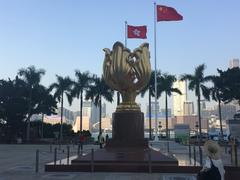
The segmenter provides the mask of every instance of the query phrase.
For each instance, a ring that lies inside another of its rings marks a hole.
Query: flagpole
[[[127,21],[125,21],[125,39],[124,37],[125,45],[124,43],[125,47],[126,49],[127,47],[127,31],[128,33],[127,28]],[[117,105],[121,104],[120,103],[120,92],[117,92]]]
[[[155,134],[154,141],[158,141],[158,136],[157,129],[158,131],[157,124],[157,64],[156,49],[156,2],[154,2],[154,52],[155,68],[155,81],[154,79],[155,83]]]
[[[127,21],[125,21],[125,46],[127,49]]]

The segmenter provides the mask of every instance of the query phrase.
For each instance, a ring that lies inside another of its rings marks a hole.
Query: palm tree
[[[218,69],[217,70],[222,81],[221,83],[222,85],[221,92],[222,90],[221,98],[224,103],[228,103],[234,100],[237,100],[240,105],[240,68],[238,67],[234,67],[236,68],[232,68],[225,71]]]
[[[38,90],[39,96],[39,113],[43,114],[42,115],[41,138],[43,138],[43,135],[44,117],[45,113],[47,115],[56,114],[57,105],[57,101],[56,100],[53,96],[54,95],[50,94],[50,89],[43,86],[40,86]]]
[[[197,97],[198,116],[199,134],[199,143],[203,142],[202,141],[202,136],[201,119],[201,109],[200,105],[201,97],[201,92],[205,99],[209,100],[209,98],[210,90],[203,84],[211,80],[210,76],[208,76],[204,77],[204,71],[206,67],[203,63],[195,68],[195,70],[194,74],[185,74],[181,76],[181,80],[188,80],[189,82],[188,88],[191,90],[195,90],[195,94]],[[200,158],[200,164],[202,164],[202,151],[199,144]]]
[[[69,103],[70,104],[72,103],[71,88],[73,84],[73,81],[67,76],[68,77],[64,77],[57,75],[56,74],[57,80],[58,81],[50,85],[49,89],[50,91],[54,89],[55,89],[54,98],[58,100],[59,103],[61,103],[61,115],[60,132],[60,142],[62,141],[63,135],[63,124],[62,126],[63,120],[63,106],[64,94],[66,95]]]
[[[111,102],[113,101],[113,96],[114,92],[105,82],[103,78],[99,78],[97,77],[95,78],[94,79],[94,84],[92,85],[91,86],[87,92],[86,90],[86,98],[87,100],[90,99],[93,101],[96,106],[99,106],[99,136],[102,131],[101,125],[102,103],[102,98],[103,98],[108,101]]]
[[[151,75],[148,85],[141,90],[141,95],[143,98],[145,94],[148,90],[148,96],[149,112],[149,138],[151,141],[152,137],[152,130],[151,115],[152,117],[151,110],[152,112],[151,107],[151,97],[154,97],[155,95],[155,71],[153,71],[152,70]],[[157,79],[159,79],[161,73],[159,72],[161,71],[157,71],[156,73],[157,75]]]
[[[222,84],[222,80],[220,76],[212,76],[213,87],[211,88],[210,89],[212,99],[218,103],[218,111],[219,115],[220,127],[221,139],[223,139],[223,135],[222,122],[221,105],[222,97],[222,91],[223,87]]]
[[[80,99],[80,133],[82,130],[82,116],[83,100],[83,92],[88,90],[90,85],[93,81],[93,75],[92,77],[88,71],[84,72],[83,73],[78,70],[76,70],[75,73],[76,78],[77,78],[76,82],[73,82],[72,96],[77,98]]]
[[[33,66],[29,66],[27,69],[23,68],[18,71],[18,73],[23,79],[26,84],[29,95],[28,93],[28,114],[26,119],[27,125],[26,131],[27,129],[26,136],[26,140],[29,141],[30,139],[30,119],[32,115],[31,111],[32,111],[33,106],[32,102],[33,90],[34,88],[38,88],[41,78],[45,73],[45,70],[43,69],[37,69]]]
[[[161,76],[160,81],[158,84],[158,90],[160,94],[164,92],[165,92],[165,110],[166,126],[166,136],[167,140],[169,138],[168,127],[168,96],[170,96],[173,94],[171,93],[176,93],[181,95],[182,94],[180,90],[177,88],[173,88],[173,84],[176,80],[176,77],[174,75],[170,75],[166,73]]]

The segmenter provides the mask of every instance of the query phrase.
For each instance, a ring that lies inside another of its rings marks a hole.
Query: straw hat
[[[204,146],[204,150],[207,156],[208,156],[213,159],[219,159],[220,157],[220,147],[217,142],[216,142],[212,140],[209,140],[205,142]]]

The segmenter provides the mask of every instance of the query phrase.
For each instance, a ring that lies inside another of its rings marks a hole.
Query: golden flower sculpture
[[[124,47],[122,43],[116,42],[113,46],[112,52],[109,48],[102,49],[105,51],[105,57],[103,67],[103,77],[108,85],[113,89],[120,92],[122,99],[122,103],[117,107],[117,111],[127,111],[131,110],[136,111],[140,111],[140,107],[135,103],[135,99],[137,95],[141,90],[143,88],[148,84],[150,78],[151,72],[149,45],[148,43],[144,43],[138,48],[137,48],[132,52],[128,49]]]

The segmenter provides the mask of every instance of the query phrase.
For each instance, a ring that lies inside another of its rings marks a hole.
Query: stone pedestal
[[[138,111],[127,111],[123,112],[117,112],[113,113],[113,137],[107,142],[106,146],[102,149],[98,149],[89,153],[85,155],[80,155],[76,158],[72,160],[70,166],[69,164],[65,166],[59,165],[52,164],[45,167],[46,171],[82,171],[91,172],[95,171],[110,172],[158,172],[167,166],[171,168],[172,166],[176,167],[178,165],[178,161],[173,157],[165,155],[159,151],[155,150],[150,147],[148,147],[148,143],[147,139],[144,139],[144,114]]]
[[[112,138],[109,143],[110,146],[119,146],[123,147],[128,146],[134,147],[139,146],[144,146],[148,143],[144,139],[144,115],[142,112],[134,111],[125,111],[121,112],[117,112],[113,113],[112,132]]]

